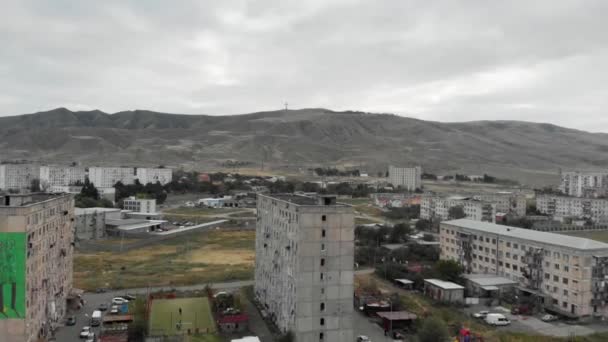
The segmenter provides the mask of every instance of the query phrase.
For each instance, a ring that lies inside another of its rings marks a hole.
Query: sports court
[[[202,297],[197,298],[156,299],[152,301],[149,323],[150,336],[155,336],[168,335],[166,336],[187,334],[189,329],[192,334],[196,334],[197,328],[199,333],[212,333],[216,331],[215,323],[212,315],[208,298]]]

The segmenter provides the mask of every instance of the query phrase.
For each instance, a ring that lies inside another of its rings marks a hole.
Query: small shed
[[[399,287],[404,289],[411,290],[414,282],[408,279],[394,279],[394,281]]]
[[[515,281],[507,278],[489,274],[466,274],[462,276],[466,279],[466,286],[469,296],[482,298],[497,297],[502,293],[512,291],[518,283]]]
[[[392,311],[390,312],[378,312],[377,314],[382,320],[382,326],[385,332],[386,331],[397,329],[408,329],[413,323],[417,319],[417,315],[407,311]]]
[[[464,303],[464,287],[455,283],[441,280],[437,279],[424,279],[424,293],[428,296],[435,300],[443,302],[452,303]]]

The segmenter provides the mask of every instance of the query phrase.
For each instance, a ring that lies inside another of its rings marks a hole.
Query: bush
[[[421,327],[418,332],[417,336],[420,342],[448,342],[450,338],[447,326],[446,326],[445,322],[438,318],[432,317],[427,319],[423,322]]]

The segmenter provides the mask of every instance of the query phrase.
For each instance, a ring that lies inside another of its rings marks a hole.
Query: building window
[[[326,221],[327,219],[326,215],[322,215],[322,221]]]
[[[325,251],[325,244],[321,244],[321,251]]]
[[[564,276],[563,280],[563,284],[568,284],[569,281],[567,277],[566,279]]]
[[[320,273],[320,280],[324,280],[324,273]]]
[[[545,273],[544,277],[546,278],[544,279],[548,279],[546,280],[550,279],[550,274],[549,273]]]
[[[555,269],[557,270],[561,269],[560,268],[559,264],[555,263],[557,264],[554,264]]]
[[[555,282],[559,282],[559,277],[556,275],[553,276],[553,281]]]
[[[509,242],[507,242],[506,245],[507,247],[511,247],[511,243]]]
[[[517,265],[513,265],[512,268],[513,270],[517,271],[518,270],[518,266]]]
[[[323,326],[325,325],[325,319],[324,318],[320,318],[320,325]]]
[[[319,334],[319,341],[324,341],[324,333],[322,332],[320,333]]]
[[[565,272],[569,272],[569,266],[564,266],[564,270]]]
[[[563,295],[566,296],[568,296],[568,290],[564,289],[563,291]]]
[[[325,289],[323,288],[321,288],[320,291],[322,295],[325,293]]]
[[[563,302],[562,305],[562,307],[567,309],[568,307],[568,303],[567,302]]]
[[[320,311],[325,311],[325,303],[321,302],[323,303],[320,303]]]
[[[325,259],[323,258],[320,259],[320,264],[321,266],[325,266]]]
[[[322,236],[323,238],[326,237],[326,230],[324,229],[322,229]]]
[[[518,248],[518,244],[516,243],[514,243],[513,246],[514,249],[517,249]]]

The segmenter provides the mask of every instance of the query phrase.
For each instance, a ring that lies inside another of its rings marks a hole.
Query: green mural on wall
[[[0,320],[7,319],[25,319],[25,294],[26,290],[25,277],[26,264],[25,243],[25,233],[4,233],[0,232]]]

